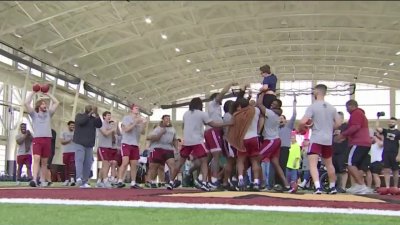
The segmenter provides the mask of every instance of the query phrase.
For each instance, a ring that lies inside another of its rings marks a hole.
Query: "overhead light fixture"
[[[399,50],[396,54],[398,57],[400,55],[400,51]]]
[[[151,24],[152,22],[151,18],[150,17],[146,17],[145,20],[145,21],[147,24]]]
[[[381,80],[377,81],[380,83],[383,83],[383,81]]]
[[[175,48],[176,53],[177,52],[178,52],[182,51],[178,48]]]
[[[114,86],[116,84],[112,82],[111,81],[111,86]]]
[[[383,74],[384,76],[388,75],[388,72],[386,72]]]
[[[191,60],[189,59],[186,60],[187,63],[191,63]]]
[[[97,77],[97,75],[92,73],[93,76],[96,77]]]
[[[46,52],[50,54],[54,53],[53,52],[47,49],[45,49]]]
[[[396,63],[392,62],[388,65],[390,66],[394,66],[395,64]]]
[[[139,96],[139,100],[142,100],[144,98],[140,97]]]
[[[200,68],[199,70],[197,67],[196,72],[200,72]]]
[[[77,68],[78,67],[80,66],[77,64],[72,65]]]
[[[166,34],[161,34],[161,38],[165,40],[168,38]]]
[[[213,84],[209,85],[212,87],[215,87],[215,85]]]
[[[15,33],[13,33],[14,36],[18,38],[22,38],[22,35]]]

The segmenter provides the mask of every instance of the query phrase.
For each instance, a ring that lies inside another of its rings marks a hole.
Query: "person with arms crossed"
[[[27,128],[25,123],[21,123],[20,126],[20,133],[16,136],[17,148],[17,175],[16,177],[17,181],[17,185],[19,185],[21,181],[21,177],[22,169],[23,165],[25,165],[27,170],[27,174],[29,179],[32,179],[32,173],[31,169],[32,159],[32,153],[31,149],[32,145],[32,140],[33,138],[31,133]]]

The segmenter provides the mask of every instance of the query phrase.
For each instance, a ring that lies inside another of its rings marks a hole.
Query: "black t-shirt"
[[[348,147],[348,143],[347,138],[346,140],[340,143],[337,143],[333,142],[332,146],[334,151],[333,152],[335,155],[342,154],[346,153],[346,151]],[[339,130],[342,132],[346,130],[347,128],[347,123],[344,123],[340,125],[338,129]]]
[[[398,152],[399,146],[400,135],[400,131],[397,129],[383,129],[382,133],[384,136],[384,151],[389,152]]]

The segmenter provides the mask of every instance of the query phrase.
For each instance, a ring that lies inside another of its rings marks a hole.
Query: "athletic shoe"
[[[92,187],[88,184],[86,183],[82,185],[81,184],[80,188],[85,189],[91,188]]]
[[[166,188],[169,190],[173,190],[174,186],[173,182],[168,182],[170,183],[166,184]]]
[[[173,187],[174,189],[179,187],[182,183],[180,180],[175,180],[173,183]]]
[[[238,185],[239,191],[245,191],[246,189],[246,185],[243,180],[239,180]]]
[[[204,182],[200,188],[200,189],[204,191],[209,192],[210,190],[207,185],[208,184],[204,184]]]
[[[42,187],[48,187],[48,185],[49,187],[48,182],[44,181],[45,182],[41,182],[40,185]]]
[[[20,186],[21,184],[21,182],[20,181],[16,181],[16,186]]]
[[[83,182],[81,178],[78,178],[76,182],[77,186],[82,186]]]
[[[71,182],[70,185],[71,186],[75,186],[76,185],[75,182]]]
[[[146,182],[145,185],[146,188],[151,188],[151,183],[150,182]]]
[[[212,182],[208,183],[208,186],[210,190],[214,190],[218,189],[221,185],[222,184],[218,181],[214,182]]]
[[[29,183],[29,186],[32,187],[37,187],[37,185],[35,181],[33,180],[32,179]]]
[[[124,188],[126,186],[125,183],[121,182],[119,182],[116,184],[117,188]]]
[[[137,184],[133,185],[130,185],[130,188],[133,189],[144,189]]]
[[[150,188],[158,188],[158,185],[155,183],[150,183]]]
[[[338,193],[337,189],[335,187],[331,187],[333,188],[330,188],[328,192],[326,193],[331,194],[333,195]]]
[[[258,183],[254,183],[252,189],[254,191],[260,191],[260,185]]]
[[[322,188],[317,188],[314,193],[314,194],[318,194],[319,195],[323,193]]]
[[[201,189],[202,183],[203,182],[198,179],[197,178],[194,182],[194,184],[195,188],[200,189]]]
[[[112,188],[112,187],[111,183],[107,181],[108,182],[104,182],[103,184],[105,189],[106,188]]]
[[[103,182],[98,182],[100,183],[96,183],[95,187],[98,188],[104,188],[105,186]]]
[[[67,180],[65,180],[62,185],[63,186],[69,186],[69,181]]]

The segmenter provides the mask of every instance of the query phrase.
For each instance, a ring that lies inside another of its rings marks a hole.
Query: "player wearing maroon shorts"
[[[116,151],[112,149],[113,145],[112,143],[116,130],[116,126],[112,126],[110,122],[111,118],[111,112],[106,111],[102,113],[103,120],[102,127],[98,129],[98,160],[102,162],[102,166],[97,180],[96,187],[102,188],[103,187],[108,188],[112,187],[110,182],[108,182],[108,175],[110,168],[111,163],[115,158]]]
[[[155,149],[150,153],[149,160],[149,176],[150,184],[152,188],[156,188],[157,184],[155,179],[158,171],[161,166],[164,170],[164,166],[166,163],[169,169],[170,176],[174,173],[175,169],[174,151],[178,148],[177,143],[176,136],[176,132],[174,127],[172,127],[169,115],[163,115],[162,120],[159,125],[155,128],[147,138],[151,143],[150,148]],[[168,183],[167,187],[172,188],[174,187],[169,187]]]
[[[146,125],[147,127],[148,120],[140,116],[139,106],[134,104],[131,107],[131,113],[123,117],[122,122],[122,144],[121,148],[122,162],[121,166],[119,169],[117,188],[122,188],[126,185],[123,182],[128,164],[130,165],[131,185],[130,183],[131,188],[136,189],[142,188],[136,183],[137,169],[139,157],[139,145],[140,135],[144,133]]]
[[[28,179],[32,179],[31,165],[32,163],[32,153],[31,149],[32,141],[32,136],[31,131],[27,130],[26,125],[25,123],[21,123],[20,127],[20,131],[21,133],[16,136],[16,141],[18,146],[17,149],[17,186],[21,180],[21,174],[23,165],[25,165],[27,169]]]
[[[48,159],[51,154],[51,142],[52,138],[51,125],[51,118],[54,114],[59,104],[59,102],[52,94],[48,93],[43,93],[44,95],[49,96],[52,101],[52,105],[48,108],[47,102],[43,99],[38,100],[35,104],[35,108],[32,108],[31,104],[33,96],[36,92],[32,92],[26,97],[25,106],[28,113],[32,120],[33,130],[32,153],[33,151],[33,170],[32,179],[29,184],[32,187],[36,187],[37,185],[36,181],[39,174],[39,168],[41,173],[40,178],[41,186],[46,187],[47,183],[45,179],[48,172],[47,163],[48,165]]]
[[[74,121],[70,121],[66,124],[68,125],[68,130],[63,132],[62,132],[60,141],[62,146],[63,156],[64,172],[65,176],[65,180],[63,184],[65,186],[75,186],[75,180],[74,176],[75,170],[75,151],[74,144],[72,143],[75,127],[75,123]]]
[[[335,108],[324,99],[327,92],[327,86],[323,84],[319,84],[314,87],[313,93],[315,101],[306,110],[305,114],[301,120],[299,126],[299,130],[302,131],[308,122],[312,120],[312,126],[311,125],[312,132],[310,139],[310,143],[308,151],[308,156],[311,176],[314,182],[315,188],[315,194],[322,194],[322,189],[319,181],[318,160],[320,156],[321,156],[327,169],[329,178],[329,194],[336,194],[337,192],[335,185],[336,179],[335,170],[332,161],[333,150],[332,149],[332,143],[334,129],[338,128],[341,124],[341,121]]]

